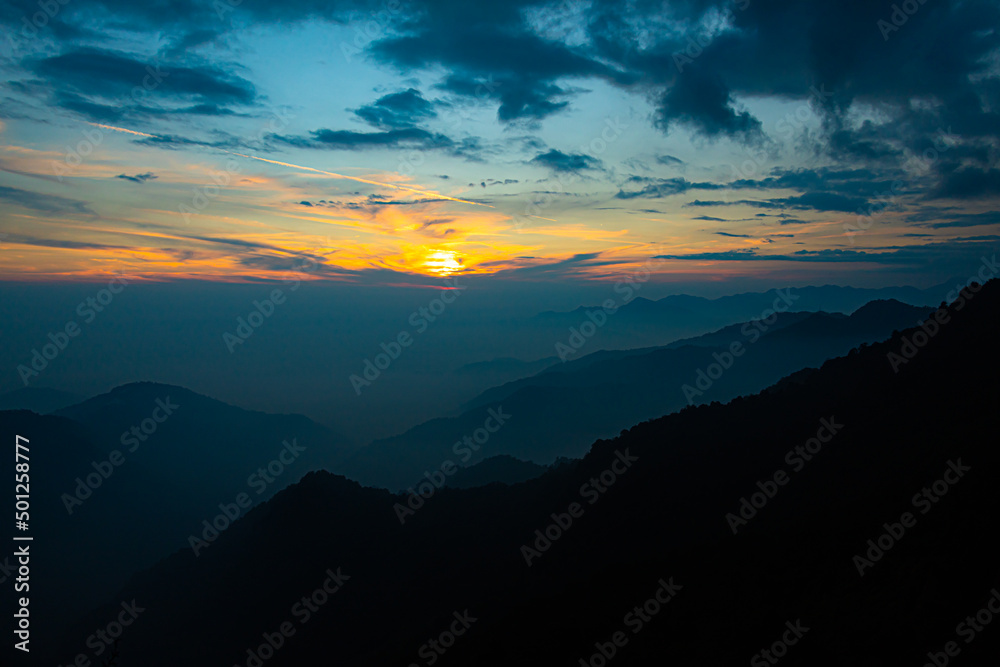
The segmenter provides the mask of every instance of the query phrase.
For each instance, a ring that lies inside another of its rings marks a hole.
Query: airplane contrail
[[[389,183],[370,180],[358,177],[350,176],[309,167],[254,156],[230,151],[224,152],[246,158],[282,166],[314,172],[337,178],[341,178],[378,186],[392,188],[445,199],[451,201],[493,208],[491,205],[448,196],[437,192]]]
[[[124,128],[113,126],[89,122],[87,124],[105,129],[141,136],[153,138],[157,138],[156,135],[148,134]]]
[[[377,186],[391,188],[444,199],[446,200],[491,208],[496,208],[491,205],[453,197],[433,191],[426,190],[384,182],[370,180],[322,170],[310,167],[272,160],[222,149],[217,149],[229,154],[282,166],[314,172],[337,178],[351,180]],[[144,133],[120,127],[87,122],[87,124],[106,129],[145,137],[158,138],[156,135]],[[208,144],[202,144],[208,147],[217,148]]]

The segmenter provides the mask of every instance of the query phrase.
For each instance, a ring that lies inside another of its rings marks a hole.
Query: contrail
[[[229,154],[282,166],[324,174],[332,177],[351,180],[377,186],[412,192],[426,196],[430,196],[456,202],[491,208],[495,208],[490,205],[448,196],[437,192],[389,183],[370,180],[358,177],[350,176],[309,167],[243,154],[222,149],[217,149]],[[122,132],[145,137],[158,138],[156,135],[144,133],[124,128],[88,122],[88,124],[105,129]],[[208,147],[217,148],[207,144],[203,144]]]
[[[149,134],[136,131],[124,128],[101,124],[88,122],[87,124],[105,129],[141,136],[153,138],[157,138],[156,135]]]
[[[274,164],[318,173],[337,178],[341,178],[378,186],[392,188],[445,199],[451,201],[493,208],[493,206],[481,203],[448,196],[437,192],[425,190],[383,182],[375,181],[299,165],[228,151],[224,151],[230,154]]]

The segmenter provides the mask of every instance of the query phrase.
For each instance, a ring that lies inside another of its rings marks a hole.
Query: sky
[[[595,281],[655,263],[657,281],[669,282],[934,284],[965,273],[994,251],[1000,228],[1000,4],[984,0],[793,2],[785,0],[529,2],[246,0],[2,0],[0,9],[0,281],[99,281],[121,272],[140,280],[270,281],[288,277],[382,286],[440,285],[443,279],[474,275],[519,282]]]

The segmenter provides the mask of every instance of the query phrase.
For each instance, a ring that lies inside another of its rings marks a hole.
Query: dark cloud
[[[555,149],[552,149],[535,157],[530,162],[536,164],[541,165],[560,172],[571,172],[575,171],[599,169],[601,165],[600,160],[584,154],[567,154]]]
[[[272,135],[271,139],[301,148],[321,148],[335,150],[358,150],[406,147],[433,149],[453,148],[456,144],[447,136],[417,128],[405,128],[372,132],[361,132],[346,130],[319,129],[312,132],[310,137]]]
[[[820,263],[868,263],[891,266],[904,266],[923,267],[929,262],[940,262],[965,271],[979,263],[984,255],[995,253],[995,246],[987,241],[975,241],[967,242],[955,241],[908,246],[896,246],[875,251],[835,249],[815,250],[802,250],[787,254],[761,254],[755,249],[740,249],[716,252],[706,252],[657,256],[662,259],[692,261],[738,261],[770,262],[774,261]]]
[[[686,163],[684,161],[674,156],[665,154],[656,157],[656,162],[663,165],[674,166],[684,165]]]
[[[68,212],[94,215],[93,211],[83,202],[54,195],[50,195],[11,187],[0,186],[0,199],[24,208],[45,213],[63,213]]]
[[[813,192],[798,196],[765,200],[695,200],[684,205],[694,207],[715,207],[743,205],[760,208],[773,209],[783,209],[812,210],[828,212],[854,212],[868,204],[867,200],[859,198],[847,197],[835,193],[823,192]]]
[[[855,212],[867,204],[867,200],[858,198],[848,197],[839,194],[827,192],[813,192],[780,200],[775,200],[790,208],[837,212]]]
[[[937,188],[928,196],[932,199],[969,199],[1000,195],[1000,168],[980,168],[971,166],[954,169],[944,174]],[[1000,117],[996,120],[1000,123]]]
[[[6,243],[63,249],[84,250],[130,250],[131,248],[124,246],[87,242],[43,238],[35,236],[12,233],[4,234],[2,240]]]
[[[215,66],[166,64],[115,51],[88,47],[68,50],[57,55],[35,60],[29,63],[30,69],[48,84],[55,104],[97,120],[113,120],[130,114],[151,113],[206,113],[218,115],[226,105],[250,105],[258,98],[255,88],[249,81]]]
[[[726,232],[714,232],[714,234],[726,237],[739,238],[756,238],[752,236],[744,234],[738,234]]]
[[[648,198],[659,198],[684,193],[690,190],[719,190],[727,187],[722,184],[703,182],[691,182],[682,177],[663,179],[652,179],[645,177],[634,177],[630,180],[652,181],[648,186],[636,191],[629,191],[619,190],[615,197],[619,199]]]
[[[762,200],[694,200],[684,205],[688,207],[715,207],[745,205],[760,208],[776,209],[785,208],[779,203],[774,201]]]
[[[747,111],[738,109],[732,94],[718,75],[700,67],[692,67],[677,77],[674,83],[660,99],[660,105],[655,118],[656,124],[667,132],[676,124],[688,126],[697,133],[710,137],[722,135],[745,141],[760,138],[762,123]]]
[[[989,212],[954,214],[948,215],[948,220],[944,221],[929,223],[928,226],[935,229],[942,228],[975,227],[993,225],[1000,225],[1000,211],[987,211]]]
[[[157,176],[150,172],[144,173],[133,175],[121,174],[115,177],[117,178],[122,179],[141,184],[157,178]]]
[[[388,130],[414,127],[420,122],[437,116],[434,105],[423,97],[418,90],[411,88],[403,91],[383,96],[372,104],[361,107],[354,112],[358,117],[375,127]]]

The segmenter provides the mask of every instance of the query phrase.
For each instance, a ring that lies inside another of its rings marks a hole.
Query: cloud
[[[310,137],[271,135],[271,139],[301,148],[320,148],[334,150],[362,150],[386,148],[411,147],[429,149],[438,149],[453,148],[456,144],[445,135],[433,133],[417,128],[404,128],[372,132],[361,132],[346,130],[319,129],[312,132]]]
[[[655,122],[667,133],[677,123],[693,129],[695,133],[710,137],[727,136],[744,142],[760,138],[762,130],[762,123],[747,111],[738,109],[735,100],[718,75],[700,67],[691,67],[678,76],[673,85],[661,96]]]
[[[599,169],[601,165],[601,161],[591,156],[583,154],[567,154],[555,149],[552,149],[547,152],[539,154],[529,162],[541,165],[560,172],[571,172],[575,171]]]
[[[126,250],[131,249],[125,246],[112,245],[97,243],[68,240],[52,239],[43,238],[35,236],[12,233],[8,233],[3,236],[3,241],[8,243],[61,249],[82,250]]]
[[[665,154],[656,157],[656,162],[663,165],[674,166],[684,165],[686,163],[682,160],[672,155]]]
[[[703,182],[691,182],[682,177],[663,179],[650,179],[643,177],[634,177],[630,180],[656,181],[637,191],[629,191],[619,190],[615,197],[619,199],[648,198],[659,198],[684,193],[690,190],[719,190],[727,187],[722,184]]]
[[[115,177],[121,179],[122,179],[141,184],[157,178],[157,176],[150,172],[133,175],[120,174]]]
[[[963,227],[972,227],[994,225],[1000,224],[1000,211],[989,211],[978,213],[964,213],[941,216],[951,218],[947,221],[930,223],[928,226],[933,229]]]
[[[770,209],[785,209],[812,210],[828,212],[854,212],[867,205],[867,200],[859,198],[847,197],[835,193],[823,192],[813,192],[798,196],[765,200],[696,200],[689,202],[684,206],[700,207],[733,206],[740,205]]]
[[[68,212],[94,215],[93,211],[83,202],[54,195],[49,195],[0,185],[0,200],[4,200],[27,209],[48,213],[63,213]]]
[[[411,88],[403,91],[383,96],[373,103],[359,108],[354,112],[357,116],[374,127],[387,130],[416,127],[417,123],[437,116],[434,105],[423,97],[418,90]]]
[[[940,183],[929,196],[930,199],[943,199],[947,198],[960,199],[969,199],[1000,195],[1000,168],[981,168],[968,166],[945,173]]]
[[[657,256],[662,259],[686,261],[743,261],[766,262],[773,261],[819,263],[870,263],[891,266],[925,267],[929,262],[940,262],[950,267],[970,267],[980,262],[983,254],[995,252],[995,246],[987,241],[955,241],[948,242],[886,248],[876,252],[864,250],[828,249],[818,250],[802,250],[789,254],[761,254],[754,248],[712,252],[706,252]]]
[[[572,91],[555,83],[558,79],[570,77],[597,77],[624,83],[632,77],[625,71],[593,58],[582,49],[573,48],[562,42],[547,39],[535,33],[525,18],[525,10],[533,3],[516,0],[502,3],[460,3],[437,1],[421,4],[422,10],[411,16],[410,34],[390,37],[374,42],[369,49],[375,59],[403,71],[443,67],[448,73],[441,87],[453,94],[469,98],[499,101],[497,119],[506,123],[522,119],[541,120],[567,107]],[[484,88],[481,81],[488,78],[489,85]]]
[[[96,120],[113,120],[129,115],[164,115],[172,113],[190,114],[197,113],[215,115],[226,113],[225,105],[250,105],[257,100],[256,88],[248,80],[225,71],[220,66],[166,64],[113,50],[86,47],[67,50],[60,54],[30,61],[27,65],[33,73],[45,80],[54,104]],[[150,106],[147,101],[153,98],[159,106]]]

